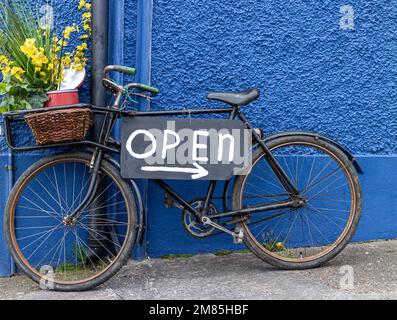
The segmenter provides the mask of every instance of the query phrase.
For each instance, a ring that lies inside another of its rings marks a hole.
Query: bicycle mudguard
[[[342,151],[348,158],[353,164],[355,168],[359,174],[364,174],[363,170],[350,150],[349,150],[344,146],[332,139],[323,135],[321,135],[315,132],[292,131],[290,132],[285,132],[274,134],[269,136],[264,139],[265,143],[268,143],[275,140],[279,138],[288,137],[297,135],[311,137],[315,139],[324,141],[333,145]],[[259,145],[258,144],[254,146],[255,148]]]
[[[132,180],[129,180],[132,186],[135,199],[137,205],[139,220],[138,230],[137,235],[137,239],[139,244],[142,245],[145,238],[146,223],[145,218],[145,207],[143,199],[139,188],[136,182]],[[117,168],[120,169],[120,165],[118,161],[107,155],[105,155],[105,159]]]

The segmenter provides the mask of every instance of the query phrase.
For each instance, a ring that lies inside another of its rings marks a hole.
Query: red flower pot
[[[63,106],[78,104],[80,103],[79,97],[79,93],[77,89],[73,90],[65,90],[48,92],[47,95],[49,99],[44,105],[45,108]]]

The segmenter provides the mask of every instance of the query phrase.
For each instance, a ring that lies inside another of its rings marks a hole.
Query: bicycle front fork
[[[100,185],[98,182],[101,164],[104,156],[103,151],[99,149],[96,149],[93,155],[92,160],[90,165],[91,175],[89,187],[86,195],[82,202],[78,206],[73,212],[64,218],[63,223],[66,225],[74,225],[81,216],[85,210],[89,207],[94,200]]]

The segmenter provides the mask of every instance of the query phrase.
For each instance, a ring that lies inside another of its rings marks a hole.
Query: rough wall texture
[[[153,85],[159,86],[162,92],[153,105],[157,108],[211,106],[204,98],[207,92],[213,90],[238,90],[253,86],[259,87],[263,93],[260,101],[247,109],[255,124],[264,128],[269,132],[293,129],[309,129],[330,135],[350,147],[357,154],[394,154],[397,150],[397,127],[395,115],[397,44],[396,31],[397,2],[388,0],[372,1],[349,0],[345,1],[286,0],[282,1],[259,0],[154,0],[155,9],[153,43]],[[343,15],[340,11],[341,5],[350,4],[354,11],[354,30],[340,28],[340,22]],[[135,24],[135,0],[127,0],[126,30]],[[127,37],[127,62],[134,61],[133,37]]]
[[[136,61],[136,43],[137,21],[137,0],[125,0],[125,40],[124,38],[125,44],[125,65],[134,66]],[[117,0],[111,0],[114,1],[119,1]]]

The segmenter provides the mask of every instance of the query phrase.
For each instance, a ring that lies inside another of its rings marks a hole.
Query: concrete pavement
[[[120,299],[207,299],[211,300],[228,299],[397,299],[397,240],[359,244],[352,244],[338,257],[320,269],[301,271],[279,271],[261,261],[251,254],[232,254],[224,256],[208,255],[200,255],[189,258],[147,260],[143,262],[130,262],[115,278],[96,290],[82,293],[64,293],[40,291],[37,286],[24,276],[17,276],[12,278],[0,279],[0,299],[53,299],[57,300],[80,299],[103,299],[107,300]]]

